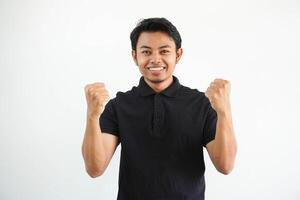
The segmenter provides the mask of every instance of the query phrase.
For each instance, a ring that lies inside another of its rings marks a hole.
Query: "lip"
[[[157,76],[158,76],[165,72],[166,68],[167,67],[147,67],[147,68],[149,72],[150,73],[152,74],[150,75]],[[159,70],[150,70],[150,68],[163,68]]]
[[[149,71],[150,69],[151,68],[162,68],[160,67],[164,68],[162,70],[166,69],[166,67],[165,66],[161,66],[159,67],[146,67]]]

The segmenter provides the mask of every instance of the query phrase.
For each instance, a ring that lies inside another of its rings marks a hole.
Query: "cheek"
[[[174,56],[168,56],[170,57],[166,57],[165,60],[167,63],[171,64],[175,64],[176,62],[176,57]]]
[[[139,66],[144,67],[146,64],[147,66],[148,61],[145,59],[142,59],[138,60],[138,62]]]
[[[149,60],[144,57],[138,56],[137,59],[138,65],[141,66],[145,65],[148,61],[146,60]]]

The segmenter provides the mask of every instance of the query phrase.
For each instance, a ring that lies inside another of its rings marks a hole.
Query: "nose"
[[[153,64],[161,64],[161,54],[160,56],[159,52],[153,52],[150,59],[150,63]]]

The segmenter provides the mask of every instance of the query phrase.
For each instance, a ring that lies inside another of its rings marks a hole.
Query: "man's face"
[[[174,40],[169,36],[165,33],[161,32],[142,32],[139,37],[137,43],[136,51],[133,50],[132,53],[133,58],[141,73],[147,81],[154,83],[160,83],[172,79],[172,75],[176,65],[180,59],[182,52],[181,48],[176,51],[176,46]]]

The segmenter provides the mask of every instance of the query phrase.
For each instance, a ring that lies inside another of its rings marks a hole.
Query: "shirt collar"
[[[161,92],[159,93],[169,97],[175,97],[177,93],[181,86],[181,84],[179,82],[178,78],[173,75],[173,81],[170,86],[169,86],[164,90]],[[141,96],[148,96],[156,93],[145,81],[143,76],[142,76],[139,81],[139,84],[137,88]]]

